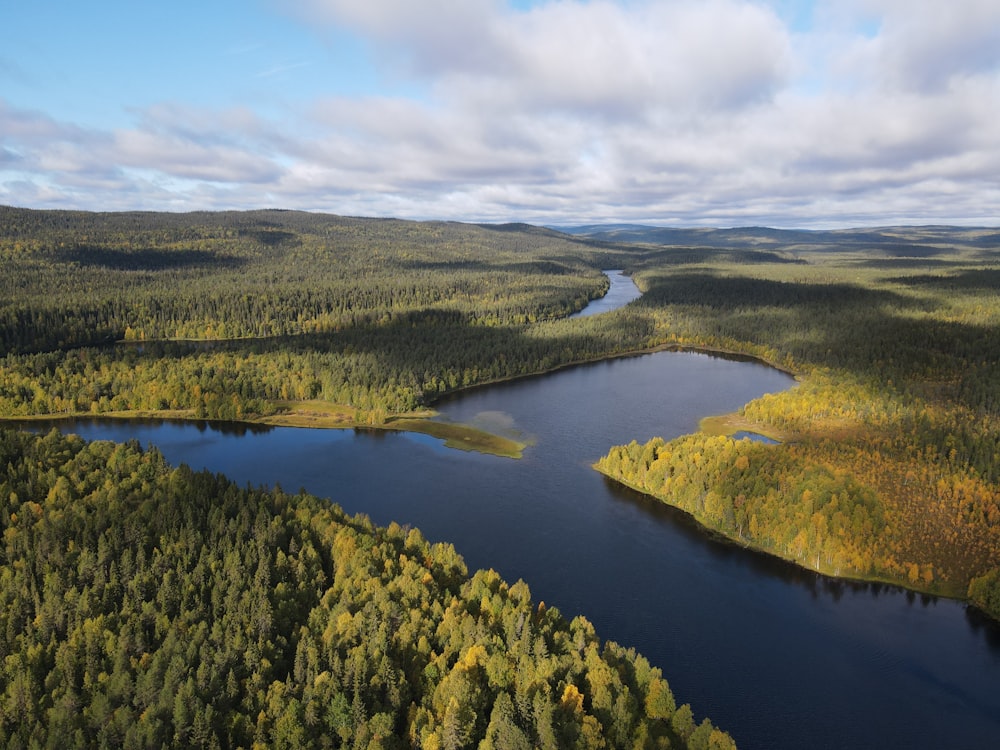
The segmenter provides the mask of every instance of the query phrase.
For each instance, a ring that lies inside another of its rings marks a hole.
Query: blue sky
[[[603,0],[290,0],[108,1],[97,3],[0,0],[0,204],[45,208],[184,210],[278,207],[357,215],[560,224],[631,221],[690,226],[766,225],[800,227],[935,223],[995,225],[1000,221],[1000,5],[993,0]]]

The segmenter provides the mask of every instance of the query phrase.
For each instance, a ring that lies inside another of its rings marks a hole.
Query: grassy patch
[[[319,428],[343,428],[356,426],[358,422],[358,410],[351,406],[316,400],[300,401],[285,400],[272,402],[277,409],[275,414],[253,420],[263,423],[278,426],[310,427]]]
[[[466,425],[434,421],[429,419],[437,414],[429,410],[382,416],[362,412],[351,406],[314,400],[310,401],[288,401],[274,402],[280,411],[274,415],[254,420],[258,422],[279,426],[289,426],[315,428],[341,428],[360,427],[421,433],[443,440],[447,447],[519,459],[526,444]]]
[[[467,425],[434,421],[426,419],[403,418],[393,420],[385,425],[385,429],[397,429],[425,434],[443,440],[447,447],[490,454],[505,457],[520,458],[527,444],[477,429]]]
[[[437,412],[428,410],[381,416],[360,411],[350,406],[320,401],[281,401],[274,404],[280,409],[280,413],[254,421],[275,425],[317,428],[342,428],[355,427],[414,432],[427,435],[443,440],[447,447],[519,459],[526,444],[467,425],[430,420]]]

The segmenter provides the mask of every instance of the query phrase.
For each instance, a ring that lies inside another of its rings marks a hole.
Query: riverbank
[[[509,458],[520,459],[528,443],[493,434],[468,425],[433,420],[437,412],[430,410],[378,416],[363,412],[351,406],[315,401],[286,401],[272,402],[277,412],[267,415],[246,415],[238,420],[209,420],[197,416],[194,409],[144,410],[116,411],[97,413],[79,411],[3,418],[0,423],[31,423],[83,419],[137,420],[152,419],[170,421],[207,422],[234,421],[240,424],[317,429],[357,429],[419,433],[442,440],[447,447]]]
[[[322,429],[362,429],[413,432],[441,439],[447,447],[516,459],[521,458],[528,442],[499,435],[465,424],[436,421],[437,412],[433,408],[401,413],[389,413],[362,410],[349,405],[316,400],[276,400],[267,403],[273,410],[266,414],[244,414],[236,419],[213,419],[198,415],[194,409],[145,409],[102,411],[98,412],[79,410],[29,415],[13,415],[0,417],[0,423],[39,422],[81,419],[143,420],[150,419],[202,422],[233,422],[241,424]],[[461,394],[510,382],[552,374],[579,366],[670,351],[703,354],[736,361],[755,362],[794,376],[795,374],[763,358],[742,352],[673,343],[666,343],[657,346],[608,354],[564,363],[532,373],[492,379],[441,393],[435,399],[435,404]]]
[[[316,429],[349,429],[421,433],[442,441],[449,448],[517,459],[521,458],[528,442],[496,434],[469,424],[437,420],[437,411],[427,409],[396,414],[362,410],[346,405],[314,400],[304,401],[284,400],[269,402],[264,409],[268,414],[246,414],[235,420],[210,420],[197,416],[193,409],[139,410],[100,412],[80,411],[30,416],[8,417],[0,421],[16,422],[85,419],[141,420],[148,419],[195,422],[225,422],[272,427],[296,427]],[[754,544],[744,537],[714,526],[711,522],[668,500],[612,474],[598,469],[601,473],[630,488],[684,511],[711,535],[834,579],[895,585],[910,591],[968,601],[966,587],[949,585],[935,579],[932,586],[924,586],[922,578],[843,574],[833,565],[818,559],[814,563]],[[505,382],[532,378],[592,363],[631,358],[667,351],[687,352],[740,361],[756,362],[790,375],[796,374],[761,357],[717,348],[693,346],[672,342],[645,349],[612,354],[560,365],[537,373],[498,379],[457,389],[435,400],[442,401],[451,396],[497,385]],[[702,418],[699,430],[706,435],[719,436],[747,432],[781,443],[792,443],[805,439],[803,435],[767,426],[734,413]]]
[[[597,472],[621,485],[664,504],[683,513],[695,522],[702,531],[711,538],[733,544],[757,553],[789,563],[797,567],[834,580],[856,583],[889,585],[923,595],[938,597],[969,603],[966,596],[939,590],[932,590],[914,585],[908,581],[881,576],[838,573],[823,564],[814,566],[764,547],[755,544],[743,537],[728,533],[724,530],[707,523],[697,515],[664,497],[650,492],[642,487],[604,470],[596,463],[591,466]],[[981,610],[985,615],[989,616],[988,612]]]

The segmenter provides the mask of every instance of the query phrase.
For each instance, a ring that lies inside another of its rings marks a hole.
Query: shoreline
[[[664,352],[692,353],[718,357],[732,361],[739,361],[756,363],[785,374],[795,379],[797,385],[804,375],[776,364],[762,357],[744,352],[713,347],[672,343],[666,343],[644,348],[613,353],[577,360],[556,365],[531,373],[511,375],[444,391],[428,402],[428,407],[432,409],[434,404],[473,390],[512,382],[522,379],[540,377],[574,367]]]
[[[90,419],[115,421],[148,420],[217,424],[315,429],[348,429],[419,433],[442,440],[446,447],[508,458],[519,459],[529,443],[515,440],[483,431],[469,425],[433,421],[437,413],[432,410],[387,415],[384,420],[373,422],[356,421],[358,410],[347,406],[323,402],[286,402],[292,407],[287,411],[270,415],[247,416],[239,419],[212,419],[196,416],[193,409],[153,410],[131,410],[97,413],[81,411],[0,418],[0,424],[26,424]]]
[[[873,584],[890,585],[905,591],[927,596],[938,597],[958,601],[983,612],[984,616],[993,619],[990,614],[977,607],[965,596],[919,588],[902,581],[885,577],[842,574],[837,574],[828,570],[812,567],[795,560],[754,544],[745,538],[731,536],[720,529],[708,525],[692,513],[664,498],[601,470],[596,463],[591,465],[592,469],[603,476],[631,490],[682,513],[696,524],[705,534],[718,541],[737,546],[757,554],[761,554],[787,563],[805,571],[834,580],[860,584]]]
[[[468,425],[432,421],[437,412],[433,408],[434,404],[473,390],[502,384],[526,378],[540,377],[573,367],[662,352],[686,352],[756,362],[799,379],[797,374],[754,355],[716,348],[668,343],[642,349],[616,353],[559,364],[533,373],[512,375],[466,386],[443,392],[430,401],[425,409],[395,414],[391,413],[377,421],[357,420],[363,411],[348,405],[315,400],[305,401],[276,401],[271,403],[286,410],[270,415],[247,415],[237,419],[217,419],[195,416],[194,409],[149,410],[145,409],[99,412],[81,411],[0,417],[0,424],[88,419],[133,420],[150,419],[172,421],[258,425],[270,427],[294,427],[312,429],[363,429],[420,433],[441,439],[447,447],[518,459],[530,443],[515,440],[483,431]],[[148,342],[124,342],[130,344]]]
[[[210,419],[195,416],[193,409],[171,410],[133,410],[97,413],[79,411],[54,414],[0,417],[0,424],[57,421],[80,419],[138,420],[145,419],[272,427],[290,427],[312,429],[351,429],[379,431],[412,432],[440,439],[446,447],[516,459],[520,459],[530,443],[510,439],[463,424],[434,421],[434,404],[472,390],[554,373],[572,367],[662,352],[689,352],[758,363],[789,375],[800,383],[803,375],[754,355],[726,349],[670,343],[560,364],[537,372],[500,378],[459,388],[440,394],[423,410],[387,415],[379,422],[356,421],[361,411],[351,406],[320,401],[289,401],[275,402],[289,410],[271,415],[249,416],[234,420]],[[607,478],[683,513],[711,537],[785,562],[804,570],[835,580],[858,583],[890,585],[909,592],[955,600],[981,611],[965,595],[951,594],[919,588],[900,580],[875,576],[843,575],[812,567],[754,544],[741,537],[733,537],[703,522],[688,511],[638,487],[602,471],[594,464],[591,468]],[[711,434],[731,434],[743,429],[783,442],[795,440],[796,435],[765,431],[734,413],[702,417],[698,429]],[[982,611],[985,617],[992,619],[989,613]]]

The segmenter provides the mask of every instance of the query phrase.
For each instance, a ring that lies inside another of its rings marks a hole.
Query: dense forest
[[[706,720],[696,724],[689,705],[678,706],[662,673],[633,651],[600,639],[582,616],[567,621],[556,609],[534,602],[524,581],[510,585],[489,569],[470,576],[453,546],[427,543],[416,529],[373,527],[365,517],[348,517],[330,502],[305,495],[238,487],[221,476],[169,467],[156,451],[50,433],[45,437],[4,429],[0,433],[3,544],[0,548],[0,741],[6,747],[211,747],[490,748],[575,747],[584,748],[733,747],[732,740]]]
[[[186,409],[201,418],[238,419],[274,412],[276,401],[319,399],[360,409],[360,421],[377,422],[387,414],[412,410],[453,389],[634,349],[641,343],[642,324],[605,328],[588,321],[571,327],[543,325],[577,310],[606,290],[608,281],[599,269],[617,261],[616,254],[542,229],[356,219],[277,211],[224,214],[84,214],[0,209],[0,354],[0,416]]]
[[[471,325],[492,326],[556,318],[576,310],[605,291],[608,281],[595,267],[598,251],[581,252],[582,246],[554,232],[523,226],[480,227],[462,224],[345,218],[288,211],[191,214],[97,214],[0,208],[0,257],[5,271],[0,290],[0,351],[12,353],[34,352],[125,340],[258,338],[332,332],[387,323],[416,312],[455,313]]]

